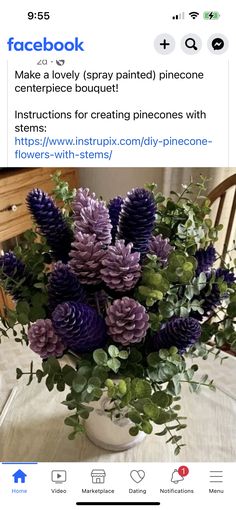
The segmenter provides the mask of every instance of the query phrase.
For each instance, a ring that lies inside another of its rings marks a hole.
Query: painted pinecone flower
[[[213,245],[209,245],[206,249],[200,249],[196,251],[195,255],[194,255],[197,260],[198,264],[196,271],[197,276],[202,272],[208,272],[212,267],[217,257],[216,252],[216,251]]]
[[[219,306],[223,299],[229,297],[227,292],[222,295],[219,288],[217,281],[213,282],[210,287],[210,283],[207,284],[197,297],[197,299],[203,300],[201,306],[204,310],[204,314],[202,315],[197,312],[191,312],[191,316],[195,318],[201,322],[206,316],[210,316],[214,311],[217,306]],[[233,272],[223,268],[218,268],[213,274],[215,274],[215,278],[222,278],[226,282],[229,287],[233,284],[236,278]],[[211,273],[207,275],[207,282],[211,280],[212,275]]]
[[[28,336],[30,347],[34,352],[38,354],[44,359],[50,356],[54,356],[58,357],[62,355],[65,350],[65,346],[60,338],[56,334],[50,319],[39,319],[30,327],[28,332]]]
[[[140,188],[136,188],[129,192],[122,206],[120,214],[117,235],[119,239],[124,239],[126,243],[131,242],[133,243],[133,250],[141,252],[143,254],[147,252],[150,238],[154,227],[156,208],[153,195],[150,191]]]
[[[145,336],[149,325],[148,323],[149,317],[144,307],[132,298],[124,297],[121,299],[117,299],[110,305],[107,311],[106,323],[108,327],[108,331],[113,341],[126,346],[141,342]]]
[[[218,268],[215,272],[215,277],[218,278],[223,278],[224,282],[226,282],[228,286],[232,285],[236,280],[236,277],[234,273],[228,269],[226,268]]]
[[[154,335],[152,339],[153,349],[158,350],[163,348],[167,349],[173,346],[177,347],[180,353],[184,353],[188,347],[196,343],[199,339],[201,335],[201,327],[198,321],[191,317],[186,318],[175,318],[170,320],[165,324],[163,328]]]
[[[21,281],[25,277],[29,277],[24,263],[19,259],[15,255],[12,251],[3,253],[5,254],[0,257],[0,281],[8,280],[6,278],[13,278],[14,282],[9,279],[7,283],[7,290],[15,299],[19,298],[21,293],[20,288],[16,288],[17,283]]]
[[[81,283],[88,285],[93,285],[101,282],[100,272],[101,268],[101,262],[104,256],[104,247],[103,243],[97,240],[95,234],[86,234],[79,232],[75,236],[75,240],[72,244],[72,248],[70,252],[70,257],[71,259],[68,264],[71,269],[78,277]]]
[[[89,205],[81,209],[79,218],[75,223],[76,233],[79,232],[90,235],[95,234],[97,241],[101,241],[105,245],[111,244],[111,231],[112,227],[108,209],[103,201],[95,200],[91,200]]]
[[[129,291],[135,286],[141,275],[141,267],[139,263],[140,257],[140,253],[138,252],[131,253],[132,247],[132,243],[128,243],[125,247],[125,242],[122,240],[118,240],[114,246],[109,246],[101,262],[103,266],[100,273],[103,280],[109,288],[117,290],[118,292]]]
[[[66,302],[68,303],[61,304],[57,306],[52,315],[52,322],[56,333],[60,336],[67,347],[77,353],[85,353],[90,352],[97,348],[103,347],[106,341],[106,327],[104,319],[90,306],[76,302]]]
[[[60,262],[54,264],[53,270],[49,277],[48,288],[49,306],[50,310],[54,310],[58,304],[68,301],[73,301],[86,302],[86,297],[85,292],[78,279],[76,275],[72,272],[68,266]]]
[[[47,243],[52,250],[54,258],[63,262],[67,262],[71,243],[73,236],[72,232],[64,218],[61,211],[55,204],[52,198],[46,193],[41,190],[36,188],[29,193],[26,199],[29,209],[33,217],[40,229],[42,235],[46,236]]]
[[[111,230],[112,238],[112,242],[114,242],[116,238],[118,222],[119,222],[119,216],[124,200],[121,196],[118,196],[109,201],[108,208],[111,221],[112,225],[112,232]]]
[[[72,208],[74,213],[74,220],[76,221],[80,219],[80,215],[82,208],[87,207],[91,202],[91,201],[96,199],[95,193],[90,193],[90,190],[87,188],[78,188],[76,194],[72,204]]]
[[[163,239],[162,234],[160,234],[156,236],[152,236],[149,242],[148,251],[151,254],[153,254],[157,256],[162,266],[166,266],[168,258],[170,253],[172,252],[174,248],[169,244],[169,240],[168,238],[164,238]]]

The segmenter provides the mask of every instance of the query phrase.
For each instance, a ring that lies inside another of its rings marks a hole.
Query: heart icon
[[[145,476],[145,472],[142,470],[132,470],[130,473],[130,475],[132,479],[135,483],[139,483],[143,480]]]

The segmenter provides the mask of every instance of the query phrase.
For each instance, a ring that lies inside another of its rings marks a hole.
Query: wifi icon
[[[195,11],[193,11],[189,13],[189,15],[192,19],[196,19],[199,15],[199,13]]]

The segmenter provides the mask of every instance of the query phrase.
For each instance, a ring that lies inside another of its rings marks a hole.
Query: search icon
[[[188,37],[185,41],[185,46],[189,49],[194,49],[196,52],[198,49],[196,45],[196,42],[194,38],[189,37],[189,39]]]
[[[197,34],[193,33],[189,33],[184,36],[181,41],[181,47],[184,52],[188,55],[197,55],[199,51],[200,51],[202,47],[202,43],[201,39]]]

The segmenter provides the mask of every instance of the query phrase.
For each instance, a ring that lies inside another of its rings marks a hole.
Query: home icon
[[[27,475],[20,469],[12,475],[14,479],[14,483],[18,483],[20,481],[21,483],[25,483],[25,479]]]
[[[91,471],[92,483],[95,484],[101,484],[105,483],[105,479],[106,475],[105,471],[102,469],[95,469]]]

